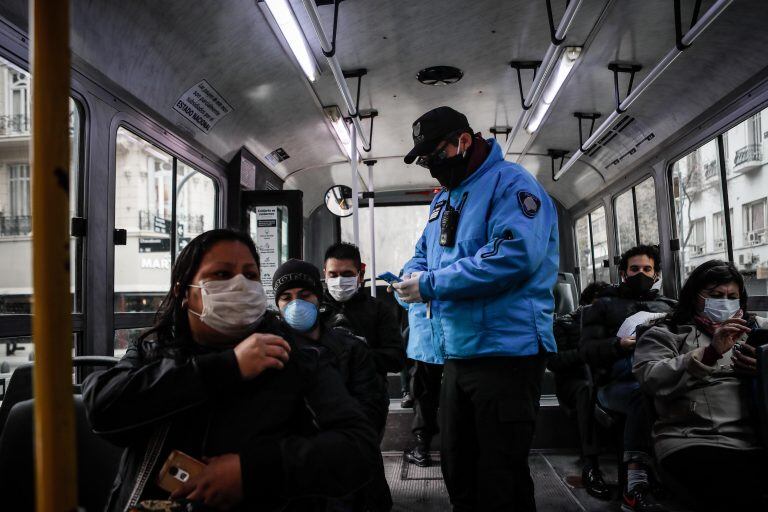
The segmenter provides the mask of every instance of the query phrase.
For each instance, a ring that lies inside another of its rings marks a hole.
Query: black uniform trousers
[[[437,417],[441,393],[441,382],[443,375],[443,365],[414,361],[411,370],[411,394],[414,401],[414,417],[412,427],[412,432],[423,437],[428,444],[439,431]]]
[[[596,437],[593,418],[594,411],[593,398],[593,387],[585,365],[577,368],[554,372],[556,395],[560,404],[575,413],[580,438],[581,452],[584,457],[597,456],[600,452]]]
[[[541,384],[546,362],[545,355],[519,357],[494,357],[446,361],[441,399],[441,467],[454,512],[479,511],[487,512],[498,511],[510,512],[535,511],[534,490],[528,460],[540,400]]]

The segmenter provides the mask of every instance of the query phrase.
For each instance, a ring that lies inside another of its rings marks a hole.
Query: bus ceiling
[[[204,2],[134,0],[72,3],[72,44],[75,72],[112,85],[110,90],[180,136],[198,144],[220,160],[229,161],[243,145],[284,181],[286,187],[305,190],[305,212],[322,205],[325,191],[333,184],[351,185],[349,129],[354,130],[360,159],[377,159],[373,174],[376,191],[427,190],[435,184],[426,171],[401,162],[411,145],[411,123],[425,111],[445,103],[465,113],[476,131],[496,137],[510,158],[530,170],[566,209],[583,202],[628,173],[653,164],[652,158],[691,124],[744,85],[765,75],[764,48],[768,47],[768,3],[760,0],[707,0],[700,2],[589,0],[556,1],[428,0],[417,2],[381,2],[377,0],[347,0],[341,3],[292,0]],[[0,8],[0,16],[27,32],[27,1],[5,0]],[[369,190],[367,167],[359,165],[360,191]]]

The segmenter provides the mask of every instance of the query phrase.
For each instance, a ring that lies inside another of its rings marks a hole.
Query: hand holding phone
[[[158,475],[157,484],[160,488],[168,492],[172,493],[186,483],[193,477],[199,474],[207,465],[178,450],[173,450],[168,457],[162,467]]]

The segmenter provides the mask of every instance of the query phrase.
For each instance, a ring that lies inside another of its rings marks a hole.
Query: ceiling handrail
[[[314,0],[302,0],[311,22],[314,28],[321,45],[321,48],[326,58],[348,112],[350,118],[365,152],[369,152],[371,148],[370,143],[367,139],[360,121],[353,97],[350,91],[343,72],[335,55],[335,51],[327,37],[321,24],[318,11]],[[333,49],[333,54],[328,55]]]
[[[592,134],[583,144],[583,148],[588,151],[613,125],[621,116],[648,88],[674,61],[681,53],[687,49],[706,28],[731,4],[733,0],[717,0],[685,35],[681,42],[685,50],[679,50],[677,43],[635,88]],[[558,180],[586,153],[580,148],[576,150],[566,163],[560,169],[555,176]]]

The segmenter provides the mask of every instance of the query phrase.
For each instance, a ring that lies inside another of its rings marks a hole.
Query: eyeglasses
[[[450,145],[458,146],[458,138],[453,137],[445,140],[445,144],[441,147],[437,149],[432,153],[428,155],[418,157],[415,163],[420,166],[428,169],[433,165],[438,163],[448,158],[447,150]]]

